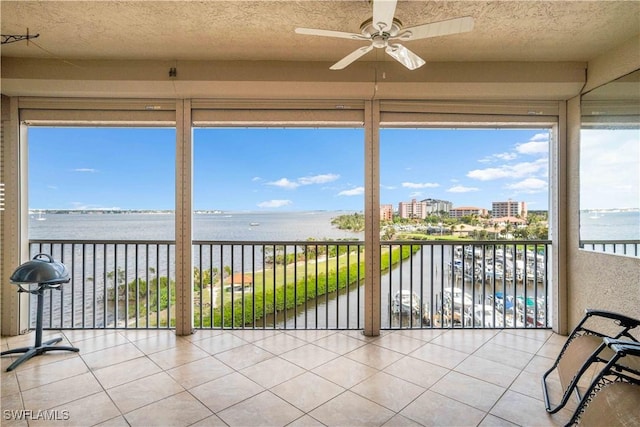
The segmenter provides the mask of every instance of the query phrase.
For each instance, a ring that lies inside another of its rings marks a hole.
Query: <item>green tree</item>
[[[365,225],[364,215],[360,213],[354,213],[347,215],[341,215],[331,220],[331,224],[342,230],[350,230],[356,232],[364,231]]]

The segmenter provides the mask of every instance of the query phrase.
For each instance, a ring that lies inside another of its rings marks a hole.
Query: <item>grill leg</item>
[[[71,346],[56,346],[55,344],[61,341],[61,337],[55,338],[42,343],[43,318],[43,307],[44,291],[45,287],[41,286],[36,293],[37,295],[37,308],[36,331],[36,338],[35,345],[31,347],[24,347],[5,351],[0,354],[0,356],[19,353],[25,353],[12,363],[6,370],[7,372],[11,371],[24,362],[35,356],[40,355],[49,351],[68,351],[79,352],[79,349]]]

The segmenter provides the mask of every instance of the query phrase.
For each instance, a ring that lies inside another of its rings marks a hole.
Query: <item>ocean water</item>
[[[340,230],[331,225],[331,220],[341,214],[349,214],[353,212],[313,212],[274,213],[238,212],[194,215],[194,240],[251,242],[272,241],[302,241],[312,238],[317,240],[334,239],[363,240],[363,234]],[[37,214],[30,218],[29,238],[36,240],[56,239],[75,240],[174,240],[174,215],[166,214],[44,214],[40,221]],[[409,260],[383,274],[381,280],[382,324],[387,325],[399,321],[390,314],[392,297],[401,289],[413,289],[425,305],[436,307],[438,288],[450,286],[451,275],[443,266],[454,257],[449,246],[423,249]],[[82,303],[73,304],[73,300],[84,301],[86,291],[91,299],[93,294],[99,298],[106,286],[106,270],[115,269],[114,258],[118,258],[117,266],[125,268],[128,282],[135,277],[146,278],[146,263],[131,260],[127,263],[125,258],[139,255],[132,250],[127,254],[121,249],[114,257],[114,249],[110,247],[101,250],[98,246],[96,256],[90,249],[86,269],[81,267],[82,261],[74,269],[70,263],[79,261],[68,256],[63,259],[60,253],[51,253],[56,259],[64,261],[74,274],[70,292],[65,293],[65,305],[51,308],[55,320],[59,314],[65,322],[80,322],[85,316]],[[277,320],[278,325],[295,322],[306,327],[323,327],[323,322],[331,322],[332,314],[341,309],[340,324],[326,323],[334,327],[345,328],[358,320],[362,323],[363,312],[360,308],[364,298],[362,285],[312,302],[302,310],[286,314],[285,318]],[[251,271],[254,264],[259,269],[262,264],[262,253],[258,251],[232,257],[230,250],[220,254],[216,249],[211,258],[204,252],[201,265],[198,253],[194,254],[194,265],[202,268],[232,266],[234,272]],[[171,275],[175,272],[167,264],[168,254],[160,251],[159,261],[153,261],[153,250],[149,265],[157,269],[159,275]],[[99,321],[109,324],[118,316],[110,308],[98,305],[95,312]],[[467,289],[476,288],[476,296],[483,295],[478,285],[467,284]],[[544,295],[546,288],[541,283],[536,295]],[[103,259],[110,259],[102,271]],[[87,282],[85,275],[93,279]],[[106,312],[106,319],[101,321]]]
[[[343,214],[349,214],[353,212],[323,211],[308,211],[283,213],[269,212],[228,212],[217,214],[194,214],[193,235],[195,240],[269,241],[305,240],[312,238],[317,240],[328,239],[343,239],[362,240],[364,234],[341,230],[330,224],[332,219]],[[94,240],[98,239],[119,240],[171,240],[175,238],[173,214],[163,214],[134,213],[130,214],[43,214],[44,220],[38,220],[38,216],[31,215],[29,225],[29,239],[40,239]],[[581,212],[580,225],[581,240],[640,240],[640,211],[612,212],[585,212]]]
[[[613,241],[624,240],[640,240],[640,211],[582,211],[580,217],[580,236],[581,240],[609,240]]]
[[[341,239],[362,240],[363,234],[338,229],[330,223],[332,219],[343,214],[351,214],[352,212],[317,211],[280,213],[268,212],[227,212],[216,214],[195,214],[193,222],[193,240],[270,241],[282,241],[316,239]],[[126,213],[128,214],[44,214],[41,219],[35,215],[31,216],[29,224],[29,239],[106,240],[175,240],[174,222],[176,217],[172,214]]]

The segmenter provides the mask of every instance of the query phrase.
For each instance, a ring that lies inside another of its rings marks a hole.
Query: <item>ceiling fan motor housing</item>
[[[388,31],[381,31],[377,28],[374,27],[372,17],[362,23],[361,27],[361,31],[363,35],[371,40],[373,47],[378,48],[385,48],[388,44],[388,39],[398,34],[401,28],[402,24],[398,19],[394,18],[391,27]]]

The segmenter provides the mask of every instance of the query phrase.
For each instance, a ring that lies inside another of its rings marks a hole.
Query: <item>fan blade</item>
[[[373,27],[381,31],[389,31],[393,22],[397,1],[398,0],[373,0]]]
[[[395,40],[399,39],[405,41],[421,39],[453,34],[468,32],[472,30],[474,26],[474,21],[472,17],[462,17],[438,22],[425,24],[407,28],[391,39]]]
[[[370,40],[361,34],[351,33],[329,30],[318,29],[304,28],[296,28],[295,31],[298,34],[310,35],[317,36],[332,37],[349,39],[356,40]]]
[[[338,70],[343,69],[347,66],[361,57],[373,49],[373,45],[370,45],[359,48],[343,58],[332,66],[329,68],[332,70]]]
[[[398,44],[389,44],[385,50],[387,54],[391,56],[410,70],[414,70],[420,67],[425,64],[425,61],[414,53],[402,45]]]

